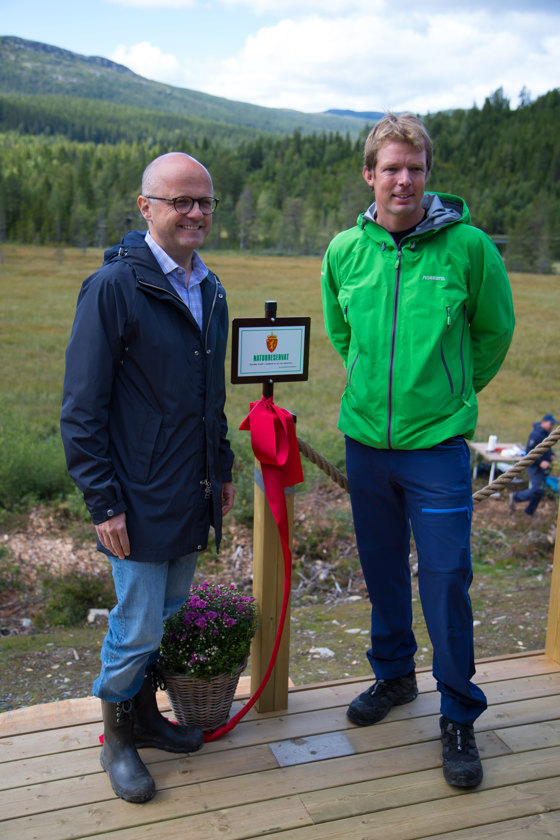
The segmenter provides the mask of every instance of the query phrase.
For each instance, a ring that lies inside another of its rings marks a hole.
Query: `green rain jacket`
[[[375,203],[359,218],[356,226],[337,235],[330,244],[323,260],[322,291],[326,331],[333,345],[344,361],[348,378],[342,400],[338,428],[353,439],[379,449],[426,449],[456,435],[474,436],[478,412],[476,393],[486,386],[499,370],[512,339],[514,318],[511,289],[501,256],[489,236],[470,224],[470,214],[463,200],[453,195],[425,193],[423,203],[428,215],[397,247],[390,233],[374,221]]]

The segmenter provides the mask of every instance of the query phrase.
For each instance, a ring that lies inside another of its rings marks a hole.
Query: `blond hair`
[[[366,140],[364,150],[364,166],[371,171],[375,171],[379,150],[386,142],[403,142],[417,150],[426,152],[426,161],[427,165],[426,176],[430,172],[433,159],[433,145],[427,130],[421,120],[410,112],[400,115],[389,113],[374,126]]]

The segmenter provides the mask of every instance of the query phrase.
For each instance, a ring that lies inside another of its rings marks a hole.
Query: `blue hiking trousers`
[[[417,548],[419,590],[423,612],[433,648],[433,672],[441,698],[441,713],[459,723],[470,724],[487,708],[484,693],[470,680],[475,673],[472,608],[468,592],[472,579],[470,536],[472,512],[472,494],[469,449],[463,438],[452,438],[430,449],[420,450],[378,450],[346,437],[347,472],[359,556],[371,603],[371,647],[368,658],[377,679],[389,679],[407,674],[414,668],[414,656],[417,646],[412,627],[411,575],[409,561],[411,528]]]

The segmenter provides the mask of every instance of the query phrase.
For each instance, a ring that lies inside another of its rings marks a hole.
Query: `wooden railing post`
[[[545,651],[547,655],[556,662],[560,664],[560,501],[557,525],[551,586],[547,630]]]
[[[251,647],[251,695],[256,692],[269,665],[279,623],[284,591],[284,560],[278,529],[266,497],[260,465],[255,462],[253,559],[253,593],[259,605],[261,624]],[[290,611],[288,605],[283,634],[275,666],[267,684],[256,704],[257,711],[264,712],[286,709],[288,705],[289,657],[290,633]],[[294,502],[293,487],[285,490],[287,505],[291,545]]]

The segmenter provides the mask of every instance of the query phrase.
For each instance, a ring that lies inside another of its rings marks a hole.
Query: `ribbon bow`
[[[263,396],[259,401],[250,404],[250,412],[240,425],[240,430],[250,430],[252,447],[256,458],[261,464],[265,493],[278,528],[285,560],[291,562],[291,552],[289,546],[289,528],[284,489],[304,481],[293,415],[287,410],[276,406],[272,399]]]

